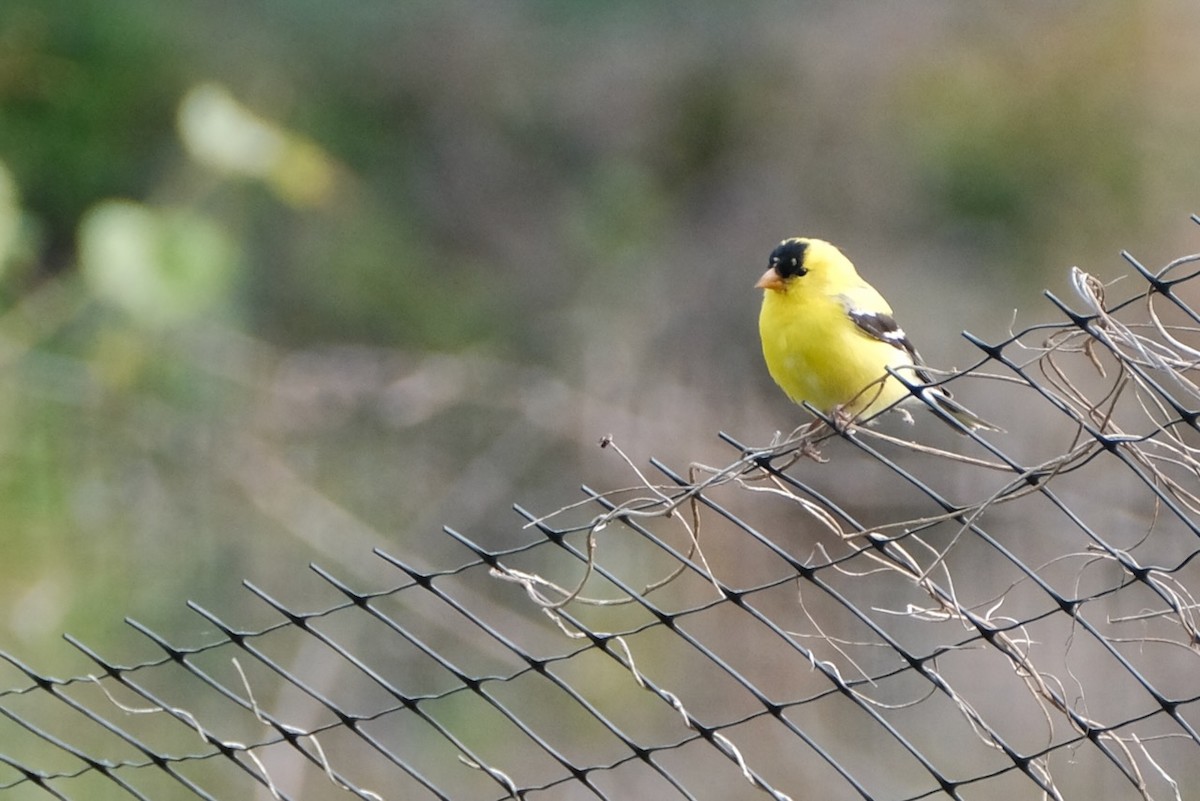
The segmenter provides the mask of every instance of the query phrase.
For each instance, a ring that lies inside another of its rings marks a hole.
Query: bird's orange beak
[[[780,291],[784,290],[784,280],[773,266],[762,275],[755,285],[756,288]]]

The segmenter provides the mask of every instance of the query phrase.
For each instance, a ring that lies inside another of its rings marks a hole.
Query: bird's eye
[[[789,239],[782,242],[772,253],[768,263],[784,278],[804,275],[807,271],[804,265],[804,261],[808,243],[798,239]]]

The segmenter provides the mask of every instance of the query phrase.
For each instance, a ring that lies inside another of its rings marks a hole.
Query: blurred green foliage
[[[1134,228],[1138,224],[1145,190],[1139,136],[1147,109],[1141,61],[1146,43],[1145,12],[1132,4],[1100,4],[1095,15],[1040,14],[1044,47],[1024,39],[1024,31],[1007,31],[983,18],[916,75],[902,98],[911,128],[910,139],[932,207],[931,216],[1030,246],[1034,253],[1067,254],[1114,227]],[[1019,267],[1035,279],[1039,263],[1026,260]]]
[[[0,16],[0,149],[43,233],[43,264],[46,269],[69,269],[76,223],[92,203],[113,195],[144,197],[155,189],[169,156],[172,133],[171,112],[187,79],[178,60],[177,43],[164,48],[171,38],[170,17],[157,5],[132,2],[45,2],[7,2]]]

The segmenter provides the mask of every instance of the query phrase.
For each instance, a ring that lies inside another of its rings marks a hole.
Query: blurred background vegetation
[[[826,2],[671,3],[424,0],[173,2],[142,0],[5,0],[0,18],[0,647],[40,661],[68,630],[103,648],[127,614],[172,633],[197,626],[182,602],[191,597],[218,611],[237,607],[242,577],[284,594],[309,560],[356,577],[376,569],[372,545],[429,565],[462,559],[438,532],[446,523],[493,547],[521,537],[512,501],[545,512],[575,500],[577,484],[628,483],[598,438],[611,433],[636,460],[727,462],[718,429],[759,443],[805,419],[769,382],[758,351],[754,282],[778,239],[803,232],[839,242],[887,297],[932,364],[963,367],[976,360],[963,328],[989,339],[1052,314],[1041,289],[1063,290],[1072,263],[1108,279],[1121,273],[1121,247],[1153,266],[1198,248],[1187,214],[1197,209],[1200,6],[1188,0],[970,4],[925,0],[894,7]],[[966,398],[986,416],[987,398]]]

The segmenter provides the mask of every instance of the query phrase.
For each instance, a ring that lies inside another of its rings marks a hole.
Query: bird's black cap
[[[770,266],[784,279],[803,275],[807,272],[804,263],[808,243],[800,239],[793,238],[782,241],[772,252],[769,259]]]

